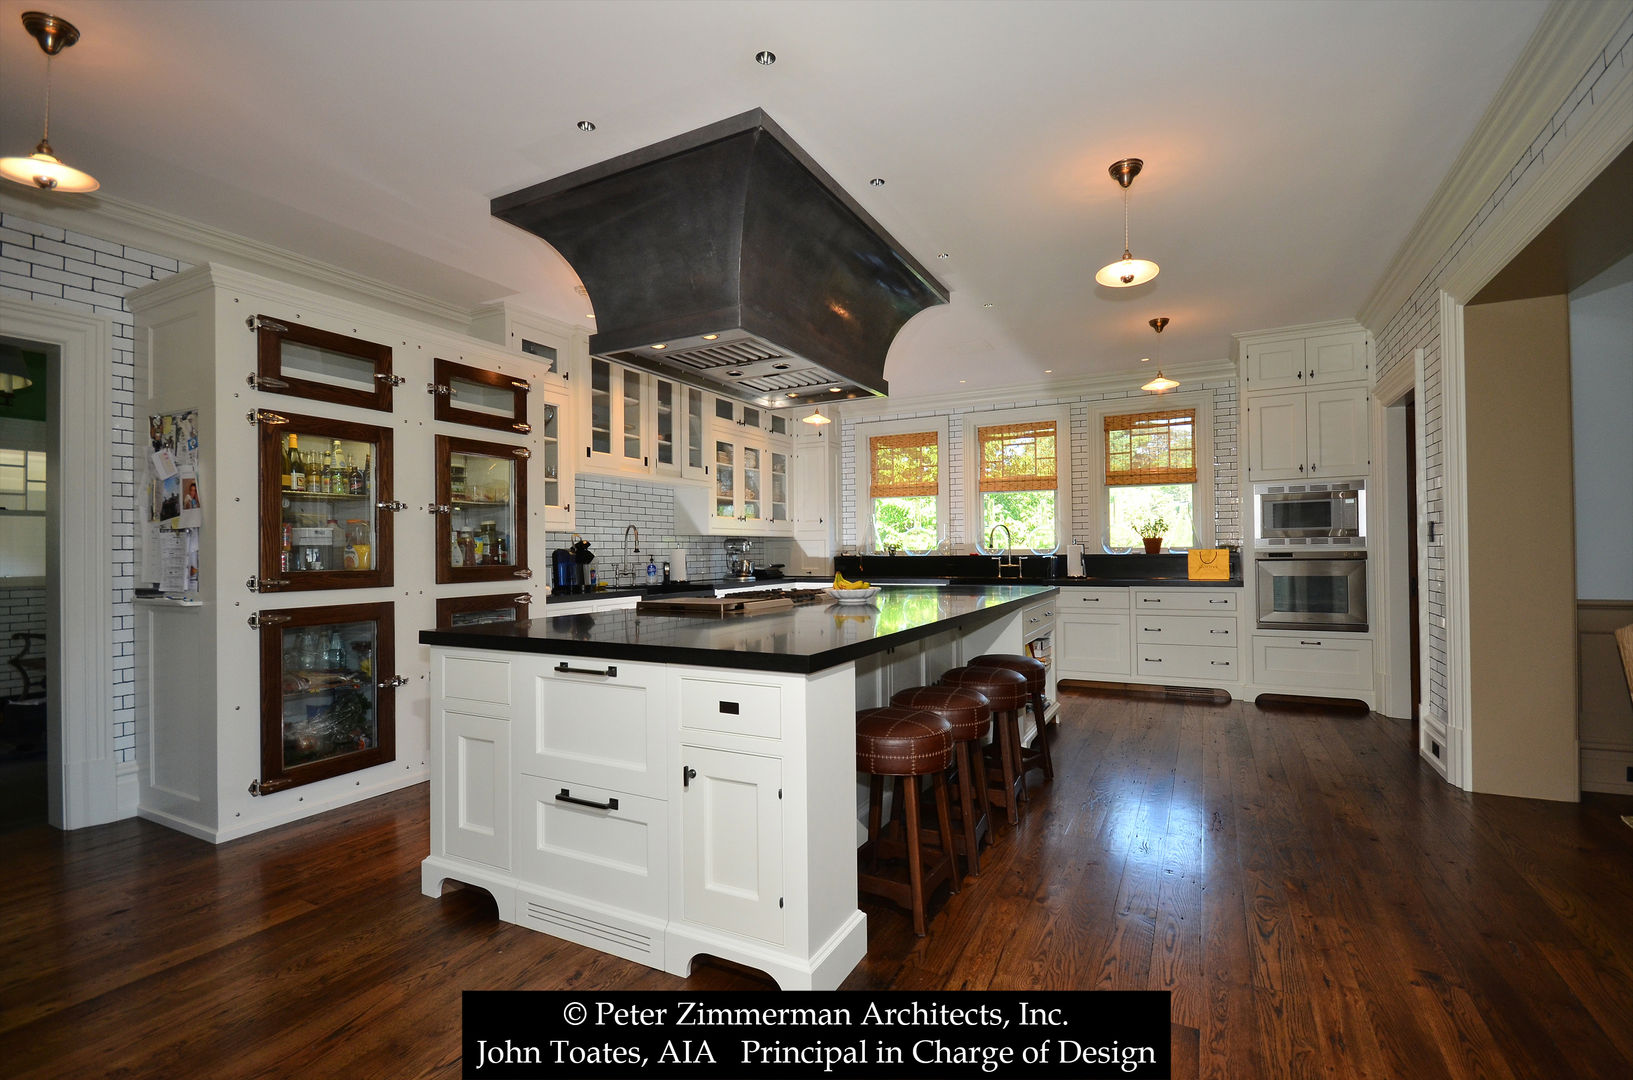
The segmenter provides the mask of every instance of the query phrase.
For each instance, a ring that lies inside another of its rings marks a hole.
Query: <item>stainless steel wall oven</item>
[[[1334,551],[1321,553],[1261,553],[1256,561],[1257,601],[1257,626],[1262,629],[1278,629],[1364,632],[1368,630],[1367,585],[1366,577],[1367,557],[1365,552]]]

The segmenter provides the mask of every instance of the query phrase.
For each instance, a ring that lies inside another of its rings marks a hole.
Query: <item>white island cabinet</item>
[[[857,662],[891,650],[935,649],[938,660],[1023,648],[1028,602],[1053,593],[1053,589],[1012,586],[972,590],[895,588],[857,609],[818,604],[735,621],[642,615],[633,610],[600,611],[504,625],[424,632],[420,640],[432,646],[432,852],[422,865],[422,891],[435,898],[450,878],[492,893],[502,919],[685,977],[695,956],[706,953],[764,970],[786,989],[834,989],[866,952],[866,921],[856,902],[856,791],[854,717],[858,702]]]

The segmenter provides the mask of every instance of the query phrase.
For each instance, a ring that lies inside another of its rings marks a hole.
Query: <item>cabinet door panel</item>
[[[655,665],[558,662],[546,669],[529,671],[519,695],[523,732],[517,751],[519,769],[525,773],[653,797],[663,796],[666,755],[662,721],[664,669]],[[607,675],[558,670],[562,668],[613,672]]]
[[[1248,402],[1247,426],[1250,480],[1295,478],[1306,475],[1306,395],[1300,392],[1281,394],[1255,395]]]
[[[689,777],[680,793],[683,916],[687,920],[776,943],[783,942],[781,760],[683,744],[681,765]]]
[[[667,816],[664,802],[617,791],[571,783],[561,778],[519,776],[516,794],[517,874],[521,879],[594,902],[656,916],[665,915],[667,891]]]
[[[1306,365],[1306,352],[1304,339],[1287,341],[1255,346],[1248,349],[1246,360],[1246,390],[1260,390],[1299,387],[1303,385]]]
[[[1353,382],[1364,378],[1367,372],[1367,358],[1366,337],[1365,333],[1350,333],[1306,340],[1307,382],[1317,388],[1326,383]]]
[[[392,432],[386,428],[308,416],[288,415],[284,425],[262,424],[259,433],[259,590],[264,592],[382,587],[393,583],[393,559]]]
[[[1370,468],[1369,451],[1368,396],[1363,387],[1312,393],[1308,395],[1308,437],[1311,469],[1309,474],[1316,477],[1339,477],[1366,474]]]
[[[1129,617],[1126,613],[1082,613],[1070,611],[1059,616],[1055,655],[1061,678],[1081,677],[1090,678],[1103,675],[1127,675],[1131,673]]]
[[[439,436],[435,438],[435,475],[438,505],[447,508],[436,519],[436,579],[439,583],[525,579],[529,576],[527,538],[527,461],[532,451],[520,446]]]
[[[443,739],[441,748],[443,841],[446,854],[504,869],[510,866],[509,723],[503,720],[444,710],[442,716]]]

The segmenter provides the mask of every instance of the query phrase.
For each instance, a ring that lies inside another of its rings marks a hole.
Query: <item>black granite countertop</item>
[[[1010,614],[1027,602],[1056,592],[1052,585],[887,586],[869,603],[853,604],[823,601],[776,612],[727,618],[640,614],[633,608],[529,619],[518,622],[421,631],[421,644],[614,660],[629,660],[809,674],[951,629],[972,629]]]
[[[663,583],[650,587],[644,585],[616,588],[600,588],[593,592],[551,593],[546,598],[547,603],[562,603],[624,597],[640,597],[650,595],[681,596],[696,595],[714,595],[718,589],[768,589],[798,585],[827,584],[833,579],[829,576],[792,575],[778,578],[739,579],[734,577],[719,579]]]

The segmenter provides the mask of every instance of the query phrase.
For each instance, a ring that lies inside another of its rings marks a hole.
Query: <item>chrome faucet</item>
[[[997,576],[1001,579],[1007,576],[1006,570],[1012,570],[1014,577],[1018,578],[1022,577],[1022,564],[1019,555],[1010,555],[1009,551],[1013,546],[1013,537],[1010,529],[1007,524],[999,523],[989,531],[988,548],[995,548],[995,535],[1000,528],[1006,533],[1006,545],[999,559],[997,566],[998,572]]]
[[[618,571],[621,576],[628,575],[632,582],[636,579],[635,565],[629,561],[630,551],[629,544],[632,532],[634,536],[634,553],[639,553],[639,535],[638,528],[632,524],[627,524],[623,537],[623,562]]]

